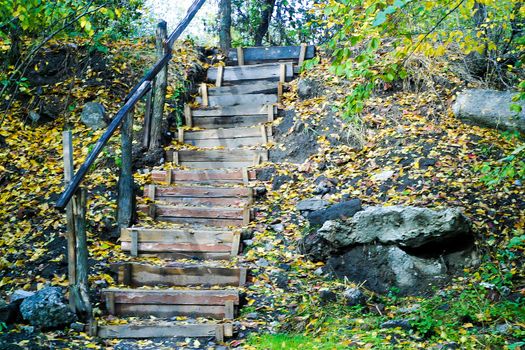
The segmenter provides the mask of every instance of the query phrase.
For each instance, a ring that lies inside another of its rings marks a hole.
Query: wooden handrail
[[[122,122],[126,115],[134,106],[142,96],[146,94],[151,87],[151,81],[144,81],[139,87],[133,95],[117,113],[105,132],[97,142],[85,161],[76,173],[67,188],[61,195],[55,206],[58,210],[63,210],[71,199],[80,185],[89,170],[101,152]]]
[[[133,108],[136,104],[152,87],[152,82],[162,69],[164,69],[172,57],[172,48],[175,42],[184,31],[200,9],[206,0],[195,0],[189,9],[185,17],[179,24],[165,42],[166,49],[166,54],[160,59],[156,63],[151,69],[131,91],[126,97],[124,106],[119,110],[103,135],[99,139],[90,153],[56,203],[55,208],[63,211],[76,192],[91,167],[110,139],[122,123],[126,116]]]

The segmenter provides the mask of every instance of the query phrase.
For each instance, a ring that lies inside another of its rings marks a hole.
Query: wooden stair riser
[[[154,171],[152,173],[152,179],[154,183],[167,185],[176,184],[243,184],[247,185],[250,181],[256,180],[256,170],[238,169],[206,170],[192,170],[194,171],[172,169],[174,170]]]
[[[272,105],[266,105],[246,104],[248,105],[226,107],[222,108],[202,109],[198,109],[192,110],[188,105],[185,109],[186,126],[197,127],[205,129],[230,128],[251,127],[266,123],[273,121],[277,111],[276,107]]]
[[[269,63],[267,64],[263,64],[247,66],[226,67],[212,68],[208,69],[207,78],[208,82],[215,82],[219,88],[222,85],[217,82],[223,81],[221,83],[230,82],[247,81],[256,80],[279,81],[281,78],[281,65],[285,66],[285,78],[287,81],[292,79],[294,75],[293,63]]]
[[[111,266],[117,272],[119,284],[135,287],[148,286],[165,286],[169,287],[194,286],[243,286],[246,282],[246,270],[243,268],[226,268],[202,266],[190,267],[163,267],[129,263],[125,263]]]
[[[213,96],[197,97],[196,102],[202,106],[209,107],[215,107],[222,106],[222,107],[243,105],[252,103],[253,104],[263,105],[266,104],[274,104],[278,102],[277,94],[248,94],[244,95],[223,95]],[[276,87],[275,90],[277,90],[277,83],[275,83]]]
[[[274,82],[270,82],[263,81],[259,82],[250,82],[246,84],[239,84],[231,86],[213,87],[207,87],[206,89],[208,97],[215,96],[239,95],[260,94],[277,94],[277,84]],[[201,91],[201,97],[203,92]]]
[[[209,206],[229,207],[230,206],[243,207],[253,203],[253,189],[244,187],[238,188],[202,187],[193,186],[191,187],[158,187],[154,185],[145,186],[144,193],[144,197],[156,201],[166,202],[174,205]]]
[[[228,326],[224,324],[194,324],[192,325],[172,325],[168,326],[160,325],[106,325],[97,327],[96,336],[105,339],[115,338],[124,339],[145,339],[152,338],[193,337],[197,338],[210,337],[215,337],[218,342],[223,342],[227,332]]]
[[[244,64],[258,64],[268,62],[274,62],[288,60],[299,63],[300,59],[305,60],[315,58],[315,46],[312,45],[302,46],[270,47],[255,47],[241,48]],[[239,49],[230,49],[228,55],[227,63],[231,65],[235,65],[239,64],[238,58],[239,56]],[[304,52],[301,58],[302,51]]]
[[[224,231],[184,231],[162,230],[123,229],[121,232],[121,247],[123,251],[127,251],[133,256],[140,256],[178,257],[182,258],[197,257],[212,259],[226,259],[239,253],[240,245],[240,232]]]
[[[221,319],[233,319],[236,305],[239,305],[239,296],[237,291],[190,290],[179,291],[163,290],[145,291],[147,290],[103,290],[103,294],[107,309],[111,315],[128,316],[148,316],[165,317],[170,318],[176,316],[207,317]]]
[[[202,148],[216,147],[220,146],[231,149],[240,147],[255,146],[261,146],[273,141],[273,136],[272,129],[270,126],[260,125],[257,127],[235,128],[224,128],[201,131],[185,131],[179,128],[178,135],[179,142]]]
[[[246,208],[201,207],[189,207],[162,205],[151,204],[149,205],[139,205],[138,210],[149,215],[157,220],[178,223],[187,223],[204,224],[209,226],[224,227],[233,226],[240,227],[248,224],[252,216],[250,209]]]
[[[167,151],[167,159],[177,165],[188,166],[186,167],[197,169],[210,169],[233,168],[240,168],[259,165],[263,162],[268,161],[268,150],[232,149],[234,150],[209,150],[195,151],[191,150],[173,151]]]

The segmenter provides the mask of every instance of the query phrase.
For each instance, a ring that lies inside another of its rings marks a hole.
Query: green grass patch
[[[345,349],[345,346],[337,341],[320,337],[312,337],[303,335],[291,334],[261,334],[251,336],[248,341],[249,345],[257,349],[273,350],[274,349],[290,349],[313,350],[324,350]]]

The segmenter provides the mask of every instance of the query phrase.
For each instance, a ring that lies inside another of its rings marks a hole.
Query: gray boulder
[[[70,310],[68,305],[64,299],[62,289],[58,287],[45,287],[31,296],[24,299],[20,306],[20,311],[24,320],[28,321],[33,326],[39,327],[43,329],[51,329],[56,328],[70,324],[76,320],[76,316]]]
[[[87,126],[94,130],[102,129],[108,127],[105,119],[105,110],[103,105],[99,103],[93,102],[89,102],[84,105],[81,115],[81,121]]]
[[[467,90],[457,96],[456,101],[453,106],[453,111],[456,117],[464,121],[477,125],[493,128],[525,132],[525,101],[513,102],[512,99],[516,92],[475,89],[473,90]],[[523,110],[519,113],[513,112],[511,108],[512,104],[520,104]]]
[[[464,215],[459,208],[452,208],[441,210],[403,206],[391,206],[389,207],[369,207],[362,211],[357,212],[350,220],[333,222],[327,220],[318,232],[320,236],[340,248],[351,245],[379,242],[385,244],[394,244],[404,247],[417,248],[427,244],[445,241],[450,239],[468,235],[470,231],[470,221]]]
[[[297,210],[302,212],[307,211],[314,211],[323,209],[329,206],[329,202],[325,200],[313,198],[303,200],[297,203],[296,208]]]
[[[22,290],[23,289],[18,289],[20,290],[17,290],[10,295],[10,302],[13,303],[17,302],[21,303],[22,301],[23,300],[35,294],[35,292]]]
[[[311,226],[312,225],[321,225],[330,220],[341,219],[345,220],[354,216],[357,212],[362,210],[361,203],[360,199],[353,199],[351,200],[335,204],[325,209],[317,210],[312,212],[308,214],[307,218]]]

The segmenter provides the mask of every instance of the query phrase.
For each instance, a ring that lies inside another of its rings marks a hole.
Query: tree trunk
[[[150,128],[150,141],[149,150],[155,150],[161,146],[162,125],[164,110],[164,106],[166,99],[166,94],[168,79],[168,64],[157,75],[154,82],[153,91],[153,99],[152,114]],[[165,21],[161,21],[157,26],[156,35],[156,53],[157,59],[161,59],[166,54],[168,49],[164,45],[164,43],[167,38],[167,24]]]
[[[231,0],[220,0],[219,7],[219,12],[220,26],[219,30],[220,46],[223,51],[226,52],[231,48],[232,40],[231,36],[232,12],[232,7]]]
[[[276,0],[264,0],[263,2],[261,16],[261,21],[256,31],[255,36],[255,46],[262,46],[262,42],[264,37],[268,32],[273,12],[275,6]]]

